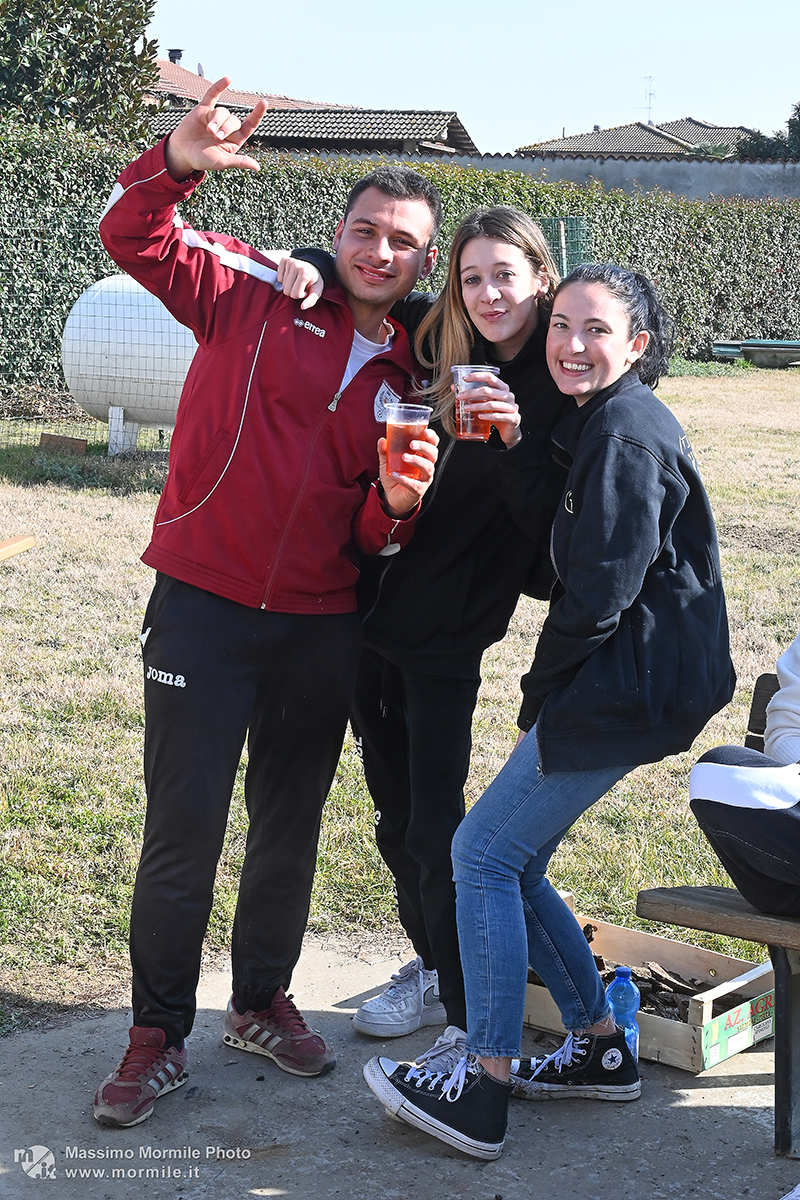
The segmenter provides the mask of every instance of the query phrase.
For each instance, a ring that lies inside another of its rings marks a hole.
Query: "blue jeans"
[[[466,985],[468,1051],[487,1058],[519,1055],[528,965],[541,977],[559,1008],[565,1028],[574,1032],[587,1028],[610,1013],[601,979],[579,923],[544,875],[551,857],[573,822],[634,766],[617,766],[586,771],[541,773],[534,730],[530,731],[457,829],[452,846],[460,950]]]

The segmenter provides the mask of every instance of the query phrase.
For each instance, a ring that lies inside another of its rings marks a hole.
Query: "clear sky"
[[[481,152],[507,152],[531,142],[639,120],[668,121],[688,116],[720,125],[745,125],[769,134],[784,128],[794,103],[800,100],[800,0],[685,0],[629,2],[625,0],[495,0],[410,0],[366,5],[358,0],[236,0],[228,6],[216,0],[158,0],[148,35],[158,40],[161,57],[173,46],[184,50],[182,65],[194,71],[200,62],[209,80],[227,74],[242,89],[373,108],[455,110]]]

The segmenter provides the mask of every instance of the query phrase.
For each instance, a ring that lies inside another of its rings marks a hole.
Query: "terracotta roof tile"
[[[287,108],[268,108],[253,136],[255,140],[277,148],[329,148],[333,145],[345,149],[374,148],[408,150],[424,145],[466,154],[477,153],[477,149],[455,112],[414,110],[377,110],[321,106],[313,109]],[[151,121],[156,136],[162,136],[174,129],[184,114],[183,110],[161,109]]]
[[[685,118],[657,126],[638,122],[532,144],[519,148],[519,153],[593,154],[597,155],[616,154],[655,155],[690,153],[698,145],[729,145],[733,151],[737,144],[752,132],[742,127],[721,127],[689,118]]]
[[[165,95],[173,95],[183,99],[196,102],[203,96],[211,81],[169,60],[156,58],[160,79],[155,91]],[[220,102],[228,106],[246,106],[252,108],[260,99],[266,99],[270,108],[307,109],[327,108],[331,107],[330,103],[290,98],[283,95],[248,91],[229,87],[222,95]],[[337,105],[341,108],[352,107],[345,105]]]

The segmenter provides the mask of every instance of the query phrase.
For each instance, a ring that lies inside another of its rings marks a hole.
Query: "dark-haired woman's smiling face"
[[[602,284],[575,282],[560,290],[555,300],[547,338],[547,363],[557,387],[565,394],[574,396],[579,406],[619,379],[642,354],[649,340],[646,330],[631,338],[628,316],[620,301]]]

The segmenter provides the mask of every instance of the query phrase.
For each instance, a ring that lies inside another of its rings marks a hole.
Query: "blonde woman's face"
[[[538,298],[547,292],[548,279],[534,271],[522,250],[511,244],[485,237],[477,237],[466,242],[460,255],[459,272],[463,300],[470,319],[480,334],[493,345],[499,361],[508,361],[516,355],[538,325]]]

